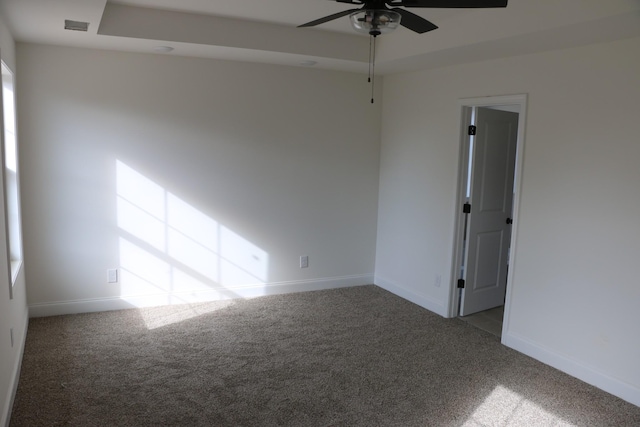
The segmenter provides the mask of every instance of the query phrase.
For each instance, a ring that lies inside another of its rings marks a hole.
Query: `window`
[[[22,264],[22,245],[20,211],[18,177],[17,137],[14,86],[14,79],[12,71],[2,62],[0,62],[2,78],[2,97],[3,149],[4,179],[5,214],[7,237],[7,246],[10,264],[10,282],[12,288]]]

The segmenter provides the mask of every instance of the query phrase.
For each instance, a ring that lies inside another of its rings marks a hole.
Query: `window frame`
[[[0,60],[0,65],[2,80],[2,88],[0,92],[0,158],[2,162],[2,187],[3,209],[5,217],[4,225],[5,227],[8,274],[10,296],[13,300],[13,289],[15,285],[23,264],[23,250],[20,195],[18,155],[17,107],[15,93],[15,73],[4,61]],[[7,150],[7,113],[5,109],[6,102],[11,102],[13,125],[13,156],[12,160],[15,170],[9,169]],[[6,101],[6,84],[10,85],[11,99]]]

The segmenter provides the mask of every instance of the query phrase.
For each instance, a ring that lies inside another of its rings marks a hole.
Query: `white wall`
[[[21,270],[17,277],[13,290],[13,299],[10,298],[9,269],[6,244],[7,237],[5,227],[1,225],[0,230],[0,425],[7,425],[10,414],[11,407],[17,383],[22,353],[26,336],[28,314],[26,298],[24,270]],[[15,61],[15,46],[11,34],[0,16],[0,54],[2,61],[16,73]],[[0,224],[4,224],[5,219],[3,206],[4,200],[0,197]],[[12,328],[14,341],[13,346],[11,344],[11,332]],[[0,174],[0,184],[1,186],[4,174]],[[20,79],[16,74],[15,78]]]
[[[434,276],[443,274],[443,284],[450,284],[459,144],[460,111],[457,103],[460,98],[528,93],[528,109],[519,218],[515,221],[517,236],[510,316],[503,342],[626,399],[640,406],[640,347],[636,325],[640,324],[640,290],[635,266],[640,249],[640,230],[637,220],[640,209],[640,147],[636,123],[640,113],[640,38],[612,43],[386,77],[384,95],[376,282],[446,316],[449,293],[448,286],[434,287]]]
[[[29,119],[21,128],[22,148],[21,158],[26,270],[29,276],[28,295],[32,316],[123,307],[122,295],[129,305],[147,305],[373,283],[378,187],[380,106],[369,104],[369,87],[363,75],[298,68],[176,57],[18,44],[20,114]],[[120,284],[106,284],[108,268],[120,268]],[[299,269],[299,255],[309,255],[309,269]],[[138,216],[145,224],[129,223]]]

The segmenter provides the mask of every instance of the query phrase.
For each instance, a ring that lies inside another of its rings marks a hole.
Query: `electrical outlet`
[[[110,283],[117,283],[118,281],[118,270],[116,269],[108,269],[107,272],[107,282]]]
[[[300,256],[300,268],[308,268],[309,264],[309,257],[307,256]]]
[[[441,286],[442,276],[441,274],[437,274],[435,277],[434,281],[434,285],[435,287],[439,287]]]

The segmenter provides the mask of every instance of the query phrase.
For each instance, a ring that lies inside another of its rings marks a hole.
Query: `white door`
[[[513,197],[513,187],[519,114],[486,108],[478,108],[476,116],[476,133],[472,157],[470,203],[471,207],[468,219],[464,275],[464,287],[462,291],[459,315],[463,316],[503,305],[506,290],[508,259],[511,234],[511,220]]]

